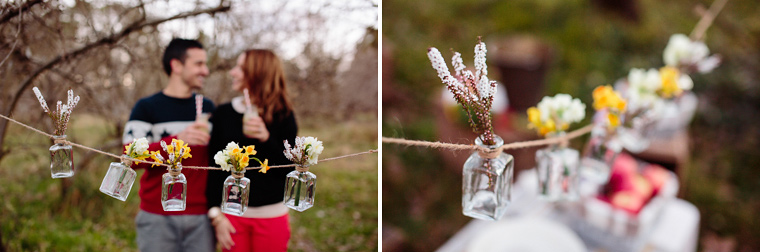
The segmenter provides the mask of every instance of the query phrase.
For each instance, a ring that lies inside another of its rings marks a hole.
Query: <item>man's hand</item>
[[[207,123],[195,121],[195,122],[186,128],[181,132],[177,134],[177,138],[191,145],[207,145],[210,139],[209,128]]]

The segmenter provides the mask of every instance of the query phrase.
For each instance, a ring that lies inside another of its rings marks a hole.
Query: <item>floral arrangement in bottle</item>
[[[453,77],[440,52],[436,48],[432,47],[428,49],[428,56],[441,81],[445,84],[456,100],[462,107],[468,116],[471,127],[476,134],[481,137],[484,144],[489,145],[494,145],[495,143],[493,131],[491,109],[496,91],[496,81],[489,80],[487,76],[486,53],[487,51],[486,46],[479,37],[475,49],[474,63],[475,67],[475,73],[469,70],[466,70],[460,52],[454,52],[452,59],[452,65],[455,71]]]
[[[295,146],[292,147],[286,139],[284,142],[284,156],[296,164],[295,170],[286,175],[286,179],[284,201],[286,206],[297,211],[304,211],[314,205],[314,198],[316,182],[316,175],[308,171],[309,166],[317,164],[319,156],[324,149],[322,142],[313,137],[296,137],[295,142]]]
[[[191,149],[184,141],[174,138],[168,146],[163,140],[160,143],[162,149],[168,154],[165,159],[159,151],[154,151],[150,152],[151,157],[156,163],[167,164],[171,167],[176,167],[181,168],[181,160],[193,157],[190,153]],[[151,165],[155,167],[155,164]]]
[[[70,117],[71,113],[80,100],[79,96],[74,97],[73,90],[68,90],[68,99],[65,106],[62,101],[57,101],[55,112],[49,109],[46,101],[37,87],[34,87],[33,90],[35,95],[43,109],[53,121],[55,129],[53,138],[54,144],[49,149],[51,160],[51,178],[61,178],[72,177],[74,174],[72,146],[65,141],[66,137],[65,133]]]
[[[539,195],[544,199],[552,201],[561,200],[578,200],[578,193],[576,187],[577,181],[579,154],[577,150],[569,148],[564,144],[560,145],[554,144],[546,148],[538,150],[536,154],[537,171],[539,183]],[[527,110],[529,121],[529,128],[534,128],[540,136],[564,135],[572,123],[580,122],[585,116],[585,105],[578,99],[566,94],[558,94],[553,97],[544,97],[536,107],[532,107]]]
[[[149,148],[149,144],[146,138],[144,137],[137,139],[133,139],[133,141],[125,147],[124,155],[130,158],[140,160],[145,160],[151,156],[151,155],[148,149]],[[136,164],[139,164],[139,161],[135,161]]]
[[[244,214],[248,206],[251,179],[245,177],[244,174],[248,166],[251,159],[256,160],[262,167],[259,172],[265,173],[269,168],[267,158],[263,163],[257,158],[252,156],[257,153],[254,145],[240,147],[236,142],[230,142],[224,149],[217,152],[214,157],[215,163],[221,166],[222,170],[227,171],[231,171],[232,174],[226,178],[223,184],[223,193],[221,209],[222,212],[240,216]]]
[[[295,146],[291,147],[291,146],[287,140],[284,141],[284,148],[285,146],[284,154],[286,158],[298,165],[306,167],[317,164],[318,160],[318,156],[321,154],[324,149],[322,142],[317,139],[317,138],[309,136],[310,137],[296,137],[295,142]]]
[[[222,170],[226,171],[243,172],[248,166],[251,159],[257,161],[262,167],[259,172],[265,173],[269,168],[268,163],[268,159],[266,159],[262,162],[257,158],[252,156],[257,153],[254,145],[251,145],[243,147],[238,146],[238,144],[234,142],[229,142],[225,149],[217,152],[214,157],[215,163],[221,166]]]
[[[159,143],[168,156],[165,158],[161,155],[160,151],[154,151],[150,153],[155,162],[169,165],[168,170],[162,177],[162,191],[161,202],[164,211],[184,211],[186,206],[187,179],[181,172],[182,167],[181,162],[184,159],[193,157],[190,153],[191,150],[186,143],[179,139],[172,139],[172,141],[168,146],[163,140]]]
[[[546,96],[540,101],[536,107],[530,107],[527,111],[529,122],[528,128],[536,129],[537,133],[542,136],[554,134],[558,134],[567,130],[571,123],[579,122],[584,119],[586,106],[578,98],[573,98],[567,94],[558,94],[553,97]]]
[[[437,72],[438,76],[452,94],[457,103],[461,105],[467,116],[471,129],[479,136],[474,140],[478,150],[471,154],[463,165],[462,200],[463,215],[486,220],[497,220],[501,218],[511,201],[511,190],[514,162],[514,158],[500,149],[505,141],[493,133],[491,109],[497,89],[496,81],[489,80],[486,62],[486,45],[479,37],[474,49],[474,73],[464,65],[461,54],[452,50],[453,56],[451,62],[454,72],[450,72],[440,52],[434,47],[429,48],[427,54],[433,67]]]
[[[112,162],[103,180],[99,189],[105,194],[125,202],[136,177],[136,173],[132,168],[131,170],[132,159],[140,160],[144,161],[151,156],[148,149],[149,145],[147,139],[143,137],[144,138],[134,139],[131,143],[126,146],[121,162]],[[139,161],[135,161],[135,163],[139,163]]]

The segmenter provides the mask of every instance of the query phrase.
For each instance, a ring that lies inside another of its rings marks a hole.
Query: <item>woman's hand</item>
[[[269,138],[270,135],[262,118],[257,116],[251,117],[244,121],[243,126],[243,132],[246,137],[260,140],[262,142],[266,142]]]
[[[224,215],[225,214],[221,214],[212,220],[212,224],[215,229],[215,233],[217,240],[222,247],[226,250],[231,249],[235,244],[232,239],[231,236],[232,233],[236,233],[235,229],[229,221]]]

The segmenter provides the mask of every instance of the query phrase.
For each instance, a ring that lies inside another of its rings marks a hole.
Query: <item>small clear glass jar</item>
[[[247,210],[249,198],[250,184],[250,180],[244,176],[246,170],[240,171],[235,171],[233,170],[231,175],[226,178],[223,184],[223,193],[221,209],[224,213],[240,216]]]
[[[485,145],[482,141],[480,137],[475,140],[476,145],[494,151],[489,153],[482,153],[478,151],[470,155],[464,164],[463,171],[463,193],[462,198],[463,214],[475,218],[487,220],[497,220],[502,217],[507,207],[511,202],[511,192],[514,164],[514,158],[510,155],[498,150],[504,143],[500,137],[494,136],[495,145]]]
[[[577,182],[579,158],[579,151],[570,148],[553,145],[546,148],[538,150],[536,154],[537,170],[539,186],[539,194],[541,198],[550,201],[574,201],[578,199]]]
[[[613,162],[622,149],[621,145],[617,139],[616,130],[607,130],[607,126],[606,125],[595,126],[591,133],[591,136],[584,150],[580,163],[579,174],[581,180],[585,183],[587,182],[594,185],[599,185],[606,184],[609,179]]]
[[[131,167],[132,163],[125,154],[123,156],[122,162],[112,162],[102,182],[99,190],[105,194],[120,200],[122,201],[126,201],[136,177],[136,172]]]
[[[182,168],[181,163],[179,163],[169,168],[167,173],[162,176],[162,187],[161,202],[164,211],[185,211],[186,205],[187,181],[185,175],[180,172]]]
[[[308,171],[308,167],[303,167],[297,166],[295,170],[287,174],[285,187],[284,204],[290,208],[302,212],[310,208],[314,205],[315,188],[317,176],[316,175]]]
[[[53,138],[56,143],[49,148],[51,159],[51,166],[50,164],[52,178],[62,178],[71,177],[74,175],[73,162],[73,157],[72,146],[61,142],[66,139],[66,135],[62,135],[60,136],[53,136]]]

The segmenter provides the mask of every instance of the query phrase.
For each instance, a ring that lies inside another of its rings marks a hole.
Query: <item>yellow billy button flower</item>
[[[680,75],[678,69],[671,67],[667,66],[660,69],[660,75],[662,82],[662,87],[660,93],[663,98],[671,98],[677,96],[681,94],[682,90],[678,85],[678,79]]]

